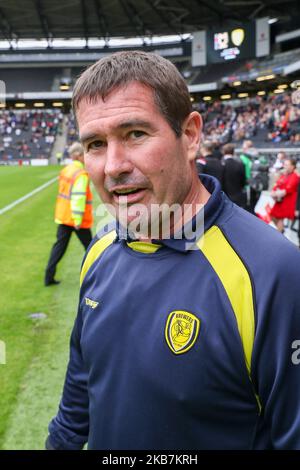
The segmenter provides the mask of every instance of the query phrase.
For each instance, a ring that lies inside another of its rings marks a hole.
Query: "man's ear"
[[[186,147],[188,160],[191,161],[195,159],[199,148],[201,138],[202,128],[203,124],[201,115],[197,111],[192,111],[185,120],[182,127],[182,134]]]

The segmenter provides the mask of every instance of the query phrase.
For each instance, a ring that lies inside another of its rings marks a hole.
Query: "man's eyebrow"
[[[139,127],[153,131],[154,129],[153,125],[151,124],[147,121],[136,119],[132,120],[130,120],[122,122],[117,125],[115,129],[117,130],[119,129],[123,129]],[[80,138],[81,143],[83,144],[88,141],[97,138],[99,138],[100,134],[94,133],[86,133],[88,134],[83,134]]]
[[[80,137],[80,142],[83,144],[88,141],[93,139],[97,137],[97,134],[93,133],[88,133],[90,134],[84,134],[81,136]]]
[[[134,120],[130,120],[122,122],[116,127],[122,129],[126,128],[141,127],[153,130],[153,126],[147,121],[142,120],[138,119],[132,119]]]

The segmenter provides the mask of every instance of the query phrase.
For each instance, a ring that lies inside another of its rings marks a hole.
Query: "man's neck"
[[[173,235],[181,230],[182,230],[183,226],[192,220],[196,214],[200,211],[207,202],[211,195],[205,187],[201,182],[196,172],[193,174],[191,186],[184,200],[180,205],[179,212],[174,215],[168,227],[168,235]],[[151,243],[151,239],[147,238],[139,237],[139,240],[147,243]],[[163,239],[167,236],[162,232],[160,235],[159,239]]]
[[[206,204],[209,199],[211,195],[205,187],[201,182],[197,174],[195,178],[193,175],[192,185],[186,197],[181,205],[181,215],[176,222],[171,228],[172,235],[182,229],[184,225],[190,221],[202,208]]]

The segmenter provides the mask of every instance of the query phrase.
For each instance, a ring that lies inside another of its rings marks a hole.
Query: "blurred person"
[[[58,225],[57,232],[57,239],[52,248],[45,274],[45,286],[55,285],[61,282],[55,279],[56,267],[66,251],[71,235],[74,232],[86,250],[92,239],[91,228],[93,224],[92,205],[92,194],[90,188],[89,178],[84,166],[84,161],[83,148],[79,142],[74,142],[68,150],[69,156],[73,161],[60,172],[59,179],[59,186],[55,212],[55,221]]]
[[[298,286],[300,271],[300,255],[293,245],[268,226],[237,206],[221,191],[219,181],[208,175],[198,176],[195,163],[200,141],[201,117],[192,107],[186,83],[174,65],[159,55],[137,51],[124,51],[104,57],[83,72],[74,86],[73,105],[84,150],[86,167],[103,202],[114,208],[117,220],[102,229],[93,240],[82,265],[79,307],[71,338],[70,356],[63,393],[57,414],[50,424],[46,449],[81,450],[87,441],[89,450],[106,449],[300,449],[300,394],[300,369],[292,361],[292,342],[300,336],[300,294]],[[164,236],[161,215],[145,220],[157,223],[160,229],[156,238],[143,231],[132,233],[131,220],[141,223],[139,212],[161,204],[170,207],[176,203],[183,212],[186,205],[191,209],[190,217],[172,225],[170,236]],[[122,227],[120,216],[128,216],[129,223]],[[205,224],[198,224],[203,214]]]
[[[255,150],[253,146],[253,142],[250,140],[244,140],[242,146],[242,153],[240,154],[240,158],[243,164],[244,164],[246,181],[245,189],[246,193],[247,203],[247,207],[250,211],[250,212],[254,213],[253,208],[253,197],[251,197],[251,193],[252,193],[250,185],[249,187],[249,183],[251,176],[251,168],[252,164],[251,157],[253,157],[253,150]]]
[[[240,159],[235,157],[234,154],[235,146],[232,144],[225,144],[222,148],[224,169],[223,176],[223,187],[224,191],[229,198],[234,202],[241,207],[246,208],[246,191],[245,193],[246,178],[244,166]]]
[[[272,166],[272,170],[276,172],[278,175],[279,178],[281,170],[283,170],[284,166],[284,161],[286,160],[287,156],[285,152],[283,151],[279,151],[277,154],[276,160]]]
[[[222,153],[220,149],[220,143],[216,141],[213,141],[213,151],[212,153],[214,158],[219,159],[217,160],[222,160]]]
[[[283,151],[279,151],[277,154],[276,159],[272,166],[270,167],[269,176],[269,187],[272,188],[282,173],[283,169],[284,162],[287,157],[286,153]]]
[[[300,184],[298,184],[297,198],[296,205],[296,209],[295,216],[298,220],[298,245],[300,250]]]
[[[60,165],[62,164],[63,154],[60,150],[59,152],[56,152],[56,156],[57,164]]]
[[[222,187],[223,173],[224,169],[220,159],[216,158],[213,153],[214,149],[214,143],[209,141],[204,141],[200,147],[200,151],[202,158],[201,162],[197,163],[197,168],[199,173],[207,174],[213,176],[218,179]]]
[[[295,216],[297,195],[299,181],[299,177],[296,172],[296,161],[290,158],[284,161],[283,169],[283,173],[276,182],[272,190],[271,195],[276,202],[275,203],[270,213],[272,220],[278,229],[282,234],[284,231],[284,219],[294,220]]]
[[[251,176],[251,164],[252,166],[251,158],[252,154],[253,156],[253,151],[254,147],[253,146],[253,142],[250,140],[247,140],[243,141],[242,149],[242,153],[240,154],[240,158],[245,168],[246,184],[248,184]]]
[[[252,148],[252,156],[253,160],[251,165],[251,169],[249,182],[250,196],[249,205],[249,209],[251,213],[255,214],[255,208],[258,201],[262,192],[263,191],[269,189],[269,164],[267,159],[264,155],[260,155],[257,150],[258,149]]]

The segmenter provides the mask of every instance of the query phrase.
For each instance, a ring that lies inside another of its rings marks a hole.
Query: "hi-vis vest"
[[[55,222],[71,226],[75,225],[73,217],[72,218],[71,201],[72,195],[77,195],[72,190],[75,182],[79,177],[87,174],[83,167],[80,167],[77,162],[73,162],[73,163],[64,168],[60,173],[59,178],[59,187],[55,211]],[[86,188],[86,201],[85,206],[82,210],[82,221],[80,227],[83,228],[89,228],[93,225],[92,202],[92,195],[89,184],[89,181]]]

